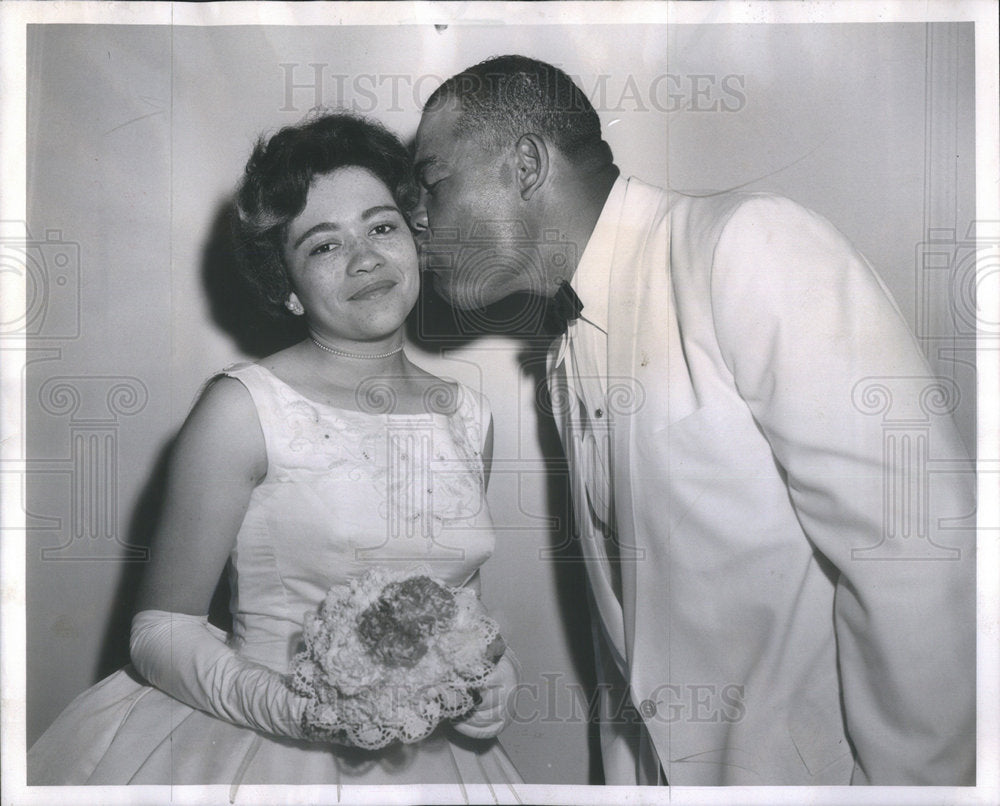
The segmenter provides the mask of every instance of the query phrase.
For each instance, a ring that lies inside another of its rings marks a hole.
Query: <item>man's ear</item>
[[[544,139],[534,134],[525,134],[518,139],[515,150],[516,160],[516,177],[520,196],[525,200],[529,200],[536,191],[546,182],[549,166],[549,153]]]

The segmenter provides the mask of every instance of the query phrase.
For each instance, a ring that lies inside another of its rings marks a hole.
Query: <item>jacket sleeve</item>
[[[927,785],[974,784],[975,742],[975,529],[960,527],[974,513],[974,476],[951,418],[954,384],[932,376],[902,316],[870,266],[827,221],[785,199],[762,196],[744,202],[724,226],[711,269],[712,309],[718,342],[737,389],[769,443],[787,483],[791,501],[812,546],[832,563],[838,575],[833,615],[846,728],[857,759],[852,783]]]

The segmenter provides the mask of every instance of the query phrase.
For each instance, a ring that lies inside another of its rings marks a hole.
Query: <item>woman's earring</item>
[[[296,299],[291,298],[285,301],[285,306],[293,315],[300,315],[304,313],[304,310],[300,302]]]

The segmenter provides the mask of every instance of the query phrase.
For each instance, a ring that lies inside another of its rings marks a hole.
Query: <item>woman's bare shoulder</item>
[[[209,381],[185,422],[178,437],[176,453],[181,462],[247,471],[259,476],[266,467],[266,452],[263,434],[255,406],[249,390],[238,379],[220,374]]]

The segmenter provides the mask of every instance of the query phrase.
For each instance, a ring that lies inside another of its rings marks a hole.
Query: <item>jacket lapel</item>
[[[645,251],[651,235],[650,227],[657,219],[656,210],[664,201],[660,190],[629,179],[622,207],[610,272],[608,318],[608,368],[609,410],[613,416],[612,439],[612,472],[616,527],[621,561],[623,612],[625,627],[626,651],[631,661],[635,622],[636,600],[636,563],[644,560],[646,552],[637,537],[634,520],[635,495],[642,492],[633,488],[632,455],[634,447],[636,415],[642,410],[646,395],[637,371],[639,334],[642,327],[644,268],[650,257]],[[662,258],[665,265],[667,251]]]

